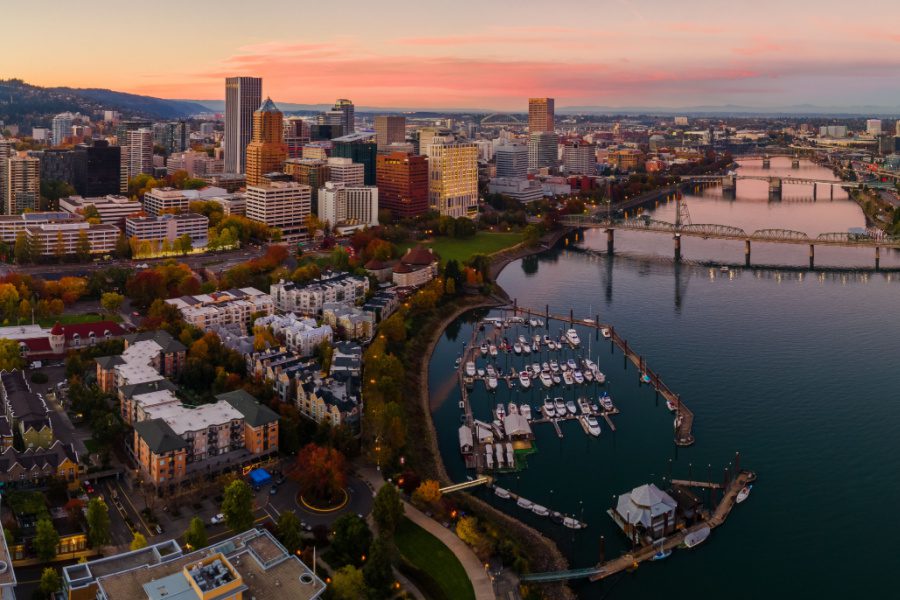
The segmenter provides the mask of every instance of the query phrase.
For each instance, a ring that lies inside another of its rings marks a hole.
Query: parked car
[[[273,485],[270,489],[270,495],[274,495],[277,494],[278,490],[278,486],[277,485]]]
[[[83,486],[85,490],[88,494],[92,494],[96,492],[93,486],[90,482],[91,481],[85,481],[83,485]]]
[[[216,524],[223,523],[225,520],[224,514],[220,513],[210,519],[211,524]]]

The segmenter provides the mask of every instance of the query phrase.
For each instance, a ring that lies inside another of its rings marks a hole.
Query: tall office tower
[[[405,136],[406,118],[403,116],[387,116],[381,115],[375,117],[375,127],[377,146],[378,151],[384,151],[388,145],[395,143],[401,143],[405,142]]]
[[[128,132],[146,128],[148,129],[152,128],[152,122],[147,120],[135,119],[131,119],[127,120],[119,121],[115,129],[118,145],[122,146],[126,146],[128,142]]]
[[[246,177],[247,185],[261,185],[265,182],[264,175],[274,172],[282,172],[284,163],[287,158],[287,149],[283,141],[283,121],[282,114],[268,97],[263,104],[253,114],[252,140],[248,145],[246,151]]]
[[[261,106],[262,79],[253,77],[232,77],[226,79],[226,93],[224,155],[225,164],[224,168],[226,173],[245,173],[246,150],[252,136],[253,119],[254,111]]]
[[[184,151],[190,147],[190,129],[189,124],[183,120],[182,121],[163,123],[156,123],[152,126],[154,137],[154,144],[165,148],[168,155]]]
[[[379,195],[378,187],[368,186],[350,187],[343,183],[329,181],[318,191],[319,203],[318,217],[332,226],[359,226],[378,226]]]
[[[563,149],[563,163],[567,174],[596,175],[596,150],[594,145],[592,145],[580,140],[566,143]]]
[[[550,132],[534,132],[530,134],[528,144],[529,169],[553,168],[558,166],[558,143],[559,139],[557,134]]]
[[[122,168],[126,177],[126,182],[142,173],[153,173],[153,139],[152,130],[148,128],[142,128],[127,132],[127,142],[122,145],[122,157],[123,163]]]
[[[554,119],[554,98],[529,98],[529,133],[548,132],[552,132],[555,130]]]
[[[355,108],[352,102],[347,99],[338,99],[335,104],[332,110],[342,112],[342,117],[343,133],[346,135],[351,134],[355,132]]]
[[[76,116],[70,112],[64,112],[53,117],[52,122],[52,143],[55,147],[61,144],[65,141],[65,138],[72,135],[72,126]]]
[[[273,182],[273,183],[255,186],[249,185],[246,191],[246,218],[261,222],[272,228],[281,229],[283,241],[291,243],[308,239],[306,220],[311,213],[310,206],[311,190],[309,186],[293,182]]]
[[[84,197],[96,197],[117,194],[127,191],[127,186],[124,190],[121,185],[121,148],[117,146],[110,146],[106,140],[95,140],[90,144],[80,144],[75,147],[73,154],[73,184],[78,194]]]
[[[40,186],[40,160],[34,157],[24,157],[14,156],[6,159],[7,165],[5,172],[5,213],[11,215],[20,214],[26,210],[39,210]]]
[[[455,217],[471,216],[477,211],[478,195],[478,150],[474,143],[463,143],[451,141],[450,135],[442,138],[435,137],[428,149],[429,183],[429,202],[431,210],[437,210],[443,215]]]
[[[868,119],[866,122],[866,131],[869,135],[876,136],[880,135],[882,132],[882,121],[879,119]]]
[[[73,151],[66,149],[49,149],[47,150],[27,153],[28,155],[36,157],[40,160],[40,176],[42,181],[60,181],[72,184],[73,177]]]
[[[418,129],[418,153],[424,155],[428,155],[428,147],[432,144],[435,137],[440,137],[444,138],[448,136],[452,136],[452,132],[448,129],[442,127],[426,126]]]
[[[16,156],[15,144],[15,140],[0,138],[0,213],[5,213],[7,204],[8,173],[10,157]]]
[[[304,145],[310,141],[310,128],[308,122],[298,117],[290,117],[283,120],[283,140],[287,148],[289,158],[300,158],[302,155],[302,149]]]
[[[332,140],[332,157],[343,157],[364,165],[365,178],[364,185],[376,185],[376,167],[377,147],[372,133],[354,133],[336,138]]]
[[[414,217],[425,213],[428,209],[428,157],[404,152],[393,152],[389,154],[379,154],[377,160],[377,186],[379,190],[379,208],[390,210],[394,218]]]
[[[345,183],[349,186],[357,187],[364,185],[365,173],[365,169],[363,164],[353,162],[350,158],[338,157],[330,157],[327,161],[327,166],[328,170],[327,177],[328,181],[340,182]]]
[[[497,147],[494,156],[496,163],[496,177],[526,178],[529,165],[529,155],[528,148],[523,145],[506,144]]]
[[[311,196],[312,210],[315,214],[319,214],[318,207],[318,189],[323,186],[329,179],[329,168],[326,160],[320,159],[288,158],[284,165],[284,172],[290,175],[295,182],[311,186]],[[363,179],[361,172],[359,176],[359,182]]]

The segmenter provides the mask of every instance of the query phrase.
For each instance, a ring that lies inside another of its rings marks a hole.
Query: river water
[[[616,234],[616,257],[584,251],[605,249],[605,234],[589,231],[585,239],[511,264],[499,276],[499,284],[522,305],[583,316],[599,314],[602,321],[611,323],[695,413],[695,446],[675,449],[671,415],[650,389],[639,384],[639,372],[606,342],[581,331],[583,345],[611,380],[607,388],[621,411],[613,433],[603,421],[600,439],[589,438],[575,421],[562,424],[563,440],[547,424],[535,425],[537,451],[518,474],[500,475],[497,483],[552,509],[575,515],[590,524],[585,531],[573,532],[482,491],[475,493],[554,539],[576,568],[596,564],[603,535],[607,559],[630,547],[606,513],[616,496],[649,481],[663,487],[668,476],[719,480],[738,450],[742,465],[760,475],[751,495],[703,545],[605,582],[573,584],[583,598],[686,598],[706,593],[737,598],[842,597],[864,590],[881,596],[896,588],[889,566],[899,563],[893,551],[900,528],[893,514],[900,503],[900,454],[896,451],[900,417],[894,377],[900,353],[900,321],[894,315],[900,290],[900,274],[850,271],[825,273],[764,268],[723,271],[697,263],[722,260],[721,252],[735,250],[734,264],[743,260],[743,245],[685,238],[683,264],[671,261],[672,239],[645,233]],[[723,200],[717,188],[687,198],[692,221],[733,225],[749,230],[779,227],[815,234],[864,226],[861,210],[837,190],[834,200],[802,201],[804,189],[786,186],[782,203],[768,203],[766,183],[740,181],[736,200]],[[459,396],[452,362],[472,332],[474,315],[467,315],[447,329],[430,362],[432,408],[442,455],[451,477],[460,482],[468,475],[458,451]],[[495,402],[514,400],[538,406],[545,395],[542,390],[486,392],[478,383],[472,398],[476,417],[486,419]],[[808,259],[804,245],[753,248],[754,263],[800,265]],[[817,263],[846,267],[871,265],[869,250],[817,250]],[[650,211],[653,217],[674,222],[674,203]],[[804,162],[800,172],[831,179],[831,172]],[[770,174],[796,174],[788,162],[774,160]],[[522,365],[523,360],[503,356],[500,365]],[[882,266],[897,264],[897,257],[882,255]],[[759,169],[758,163],[742,166],[742,174]],[[558,336],[561,324],[551,323],[550,334]],[[596,386],[580,390],[596,397]],[[554,392],[574,399],[576,391]]]

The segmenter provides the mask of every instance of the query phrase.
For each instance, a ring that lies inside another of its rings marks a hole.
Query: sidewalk
[[[455,533],[439,524],[410,504],[404,501],[404,515],[417,525],[421,527],[444,543],[454,554],[462,565],[473,586],[476,599],[481,600],[495,600],[491,579],[485,571],[484,566],[474,553]],[[385,483],[380,473],[372,468],[361,468],[358,473],[377,491]]]

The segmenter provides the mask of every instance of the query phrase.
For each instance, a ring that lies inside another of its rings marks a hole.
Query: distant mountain
[[[102,110],[115,110],[127,117],[144,117],[154,119],[173,119],[187,117],[209,110],[202,105],[190,102],[171,100],[94,88],[85,89],[61,87],[46,88],[28,84],[18,79],[0,80],[0,118],[4,123],[28,126],[48,125],[55,114],[68,111],[91,115]]]
[[[900,115],[900,106],[881,106],[869,105],[847,106],[821,106],[809,104],[798,104],[782,106],[760,107],[733,105],[717,105],[680,107],[638,106],[605,107],[601,106],[567,106],[557,108],[556,113],[569,115],[584,114],[611,115],[674,115],[697,116],[713,115],[720,116],[779,116],[808,115],[831,116],[851,116],[866,115],[876,117],[880,116],[884,117]]]

